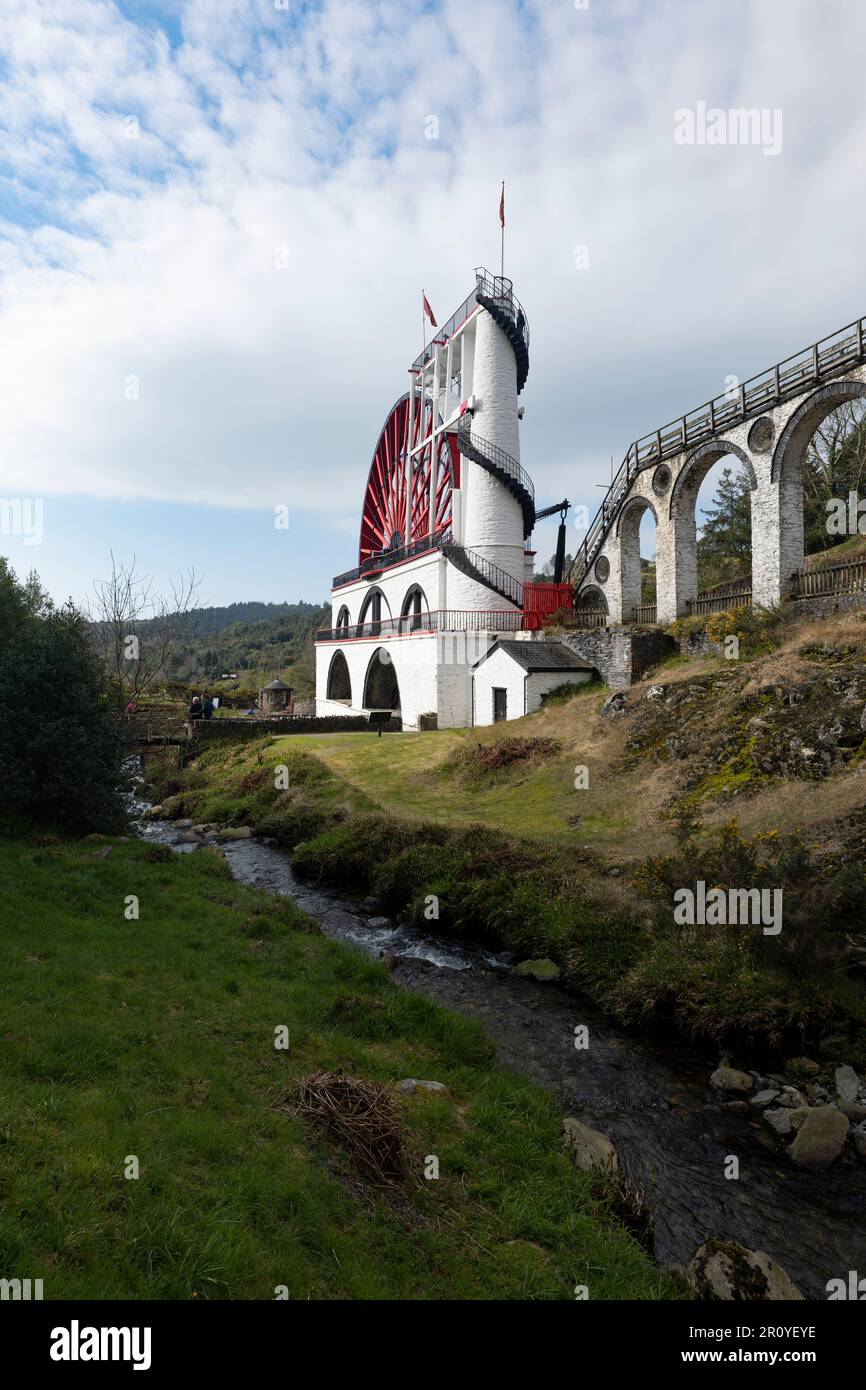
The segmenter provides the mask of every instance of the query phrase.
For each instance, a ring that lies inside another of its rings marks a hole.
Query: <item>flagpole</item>
[[[504,216],[501,219],[501,278],[504,279],[504,237],[505,229]],[[502,181],[501,206],[504,210],[504,195],[505,181]]]

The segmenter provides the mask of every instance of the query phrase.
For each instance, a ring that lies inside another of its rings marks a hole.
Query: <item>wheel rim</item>
[[[395,404],[382,430],[373,455],[363,505],[359,552],[360,564],[372,555],[403,547],[406,542],[406,460],[409,447],[409,393]],[[433,532],[441,531],[450,525],[452,513],[452,494],[459,464],[453,437],[443,432],[437,437],[434,449],[428,444],[413,463],[409,524],[409,544],[422,540],[430,531],[430,475],[433,462],[436,470]],[[432,406],[428,399],[423,410],[416,410],[411,447],[431,432]]]

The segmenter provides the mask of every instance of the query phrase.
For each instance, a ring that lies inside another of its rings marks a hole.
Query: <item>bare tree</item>
[[[838,542],[838,537],[831,536],[826,529],[827,502],[831,497],[846,500],[850,490],[861,494],[866,471],[866,407],[861,399],[844,404],[833,410],[820,424],[807,447],[803,478],[807,552],[825,549]]]
[[[118,562],[111,552],[111,576],[93,583],[94,597],[89,610],[96,645],[114,687],[120,713],[131,700],[137,700],[165,677],[171,658],[178,649],[186,632],[189,616],[196,606],[199,583],[192,568],[172,582],[167,596],[157,592],[151,577],[138,572],[134,554],[131,563]]]

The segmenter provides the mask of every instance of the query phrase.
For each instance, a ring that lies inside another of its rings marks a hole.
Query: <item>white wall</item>
[[[516,362],[513,349],[506,335],[486,310],[481,310],[476,319],[473,391],[476,403],[471,432],[496,445],[519,462],[520,454]],[[524,576],[523,518],[519,503],[507,488],[477,463],[464,457],[461,461],[461,488],[463,495],[463,530],[465,547],[475,550],[520,581]]]
[[[402,716],[405,728],[416,727],[419,714],[438,711],[437,694],[437,635],[428,633],[385,640],[371,638],[317,644],[316,711],[318,715],[363,712],[363,693],[369,663],[379,648],[385,651],[393,665],[400,692]],[[339,649],[347,661],[351,684],[351,707],[327,699],[327,677],[333,655]]]
[[[493,687],[505,688],[507,694],[507,719],[521,718],[525,712],[525,671],[515,660],[500,649],[495,652],[479,665],[474,673],[474,725],[485,726],[494,723],[493,704]]]
[[[332,626],[336,625],[338,613],[344,605],[348,608],[350,624],[358,623],[364,600],[372,588],[379,588],[383,593],[382,617],[399,617],[407,591],[416,584],[422,588],[431,611],[443,606],[441,599],[442,578],[441,572],[445,562],[442,556],[434,552],[385,571],[379,576],[366,580],[358,580],[332,591]]]
[[[507,719],[512,720],[538,711],[541,707],[542,695],[566,683],[583,684],[591,680],[591,672],[576,670],[562,670],[527,673],[511,656],[500,649],[495,652],[477,668],[474,674],[474,723],[478,726],[493,724],[493,690],[496,686],[507,691]]]

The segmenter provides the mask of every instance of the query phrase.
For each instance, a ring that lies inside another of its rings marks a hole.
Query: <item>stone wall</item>
[[[660,631],[610,627],[565,633],[557,638],[598,671],[603,681],[614,690],[627,687],[641,678],[646,669],[676,653],[678,645],[673,638]],[[570,679],[566,671],[562,681]]]
[[[807,617],[822,618],[833,614],[859,610],[866,607],[866,592],[852,592],[809,597],[790,601],[797,614]]]
[[[340,716],[272,719],[215,719],[208,721],[196,721],[193,726],[194,732],[192,736],[195,742],[210,741],[232,738],[249,739],[270,735],[278,736],[287,735],[344,732],[368,732],[375,727],[365,715],[344,715]],[[389,722],[382,724],[383,732],[399,732],[403,729],[401,720],[392,715]]]

